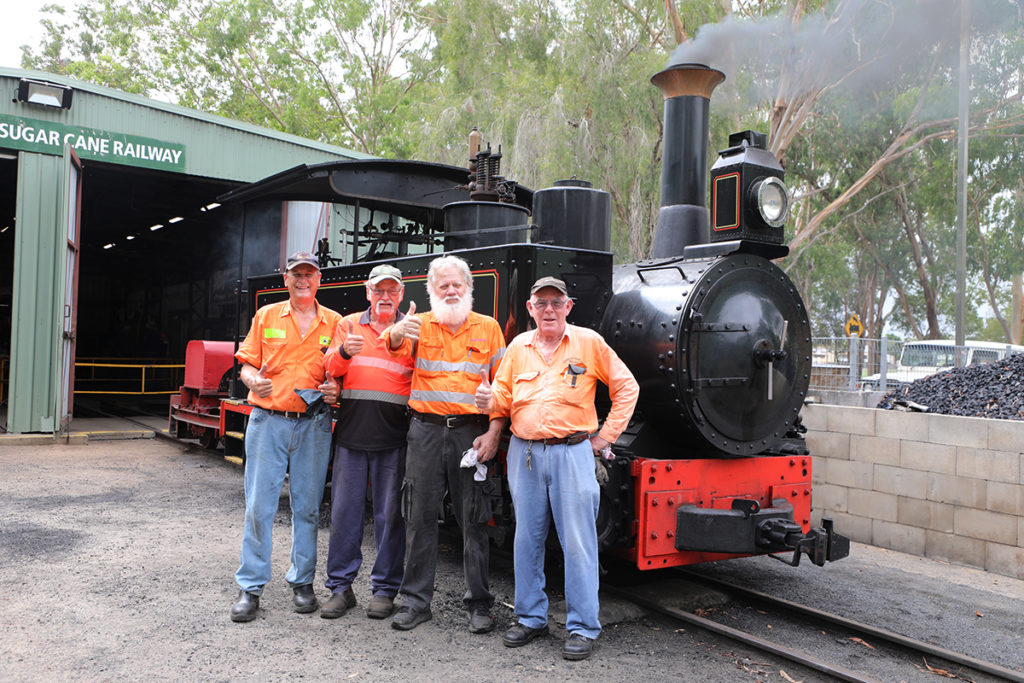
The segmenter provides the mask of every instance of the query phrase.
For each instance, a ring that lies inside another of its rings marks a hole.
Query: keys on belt
[[[535,443],[540,443],[548,446],[565,444],[566,445],[576,445],[589,438],[589,434],[584,431],[580,431],[569,435],[565,437],[555,437],[544,439],[531,440],[527,441],[526,458],[526,469],[532,471],[532,448]]]

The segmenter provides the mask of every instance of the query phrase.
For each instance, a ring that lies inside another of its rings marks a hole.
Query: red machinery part
[[[184,386],[198,391],[200,396],[218,393],[221,380],[234,363],[234,342],[198,340],[193,340],[188,343],[186,350]]]
[[[793,506],[793,519],[806,533],[810,527],[811,495],[811,456],[762,457],[728,459],[666,460],[637,459],[633,463],[633,473],[636,483],[636,545],[630,552],[639,569],[650,569],[693,564],[745,556],[740,554],[687,551],[676,550],[675,543],[678,508],[684,505],[724,510],[730,510],[735,499],[755,500],[764,508],[770,508],[774,498],[784,498]]]

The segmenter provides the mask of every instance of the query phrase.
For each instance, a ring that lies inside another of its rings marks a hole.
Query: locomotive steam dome
[[[789,277],[772,262],[754,254],[735,253],[715,258],[647,261],[617,267],[614,277],[614,290],[600,330],[632,370],[641,387],[638,416],[642,421],[641,434],[670,449],[660,457],[674,457],[673,452],[684,440],[688,447],[701,445],[719,455],[746,455],[784,449],[784,440],[796,421],[808,387],[811,362],[809,321],[804,304]]]

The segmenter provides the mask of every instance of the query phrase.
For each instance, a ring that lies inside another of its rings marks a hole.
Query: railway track
[[[603,585],[602,589],[668,618],[699,628],[796,664],[836,680],[864,682],[952,679],[970,681],[1011,681],[1024,683],[1024,673],[850,619],[792,602],[714,578],[683,570],[678,573],[687,581],[702,585],[727,596],[729,608],[698,609],[694,612],[671,606],[633,586],[628,588]],[[855,669],[840,665],[831,657],[788,645],[783,641],[818,644],[820,652],[826,650],[823,639],[838,639],[860,645],[875,660],[862,668]],[[747,629],[738,628],[723,623],[745,608],[762,618],[745,618]],[[768,639],[756,634],[766,632],[781,635]]]

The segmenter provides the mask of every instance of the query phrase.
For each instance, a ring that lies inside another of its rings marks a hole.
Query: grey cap
[[[531,288],[531,294],[534,294],[541,289],[547,287],[553,287],[565,295],[568,295],[567,288],[563,280],[554,277],[548,276],[537,280]]]
[[[401,286],[404,286],[402,280],[402,272],[397,268],[388,264],[381,264],[372,269],[367,280],[367,285],[375,285],[386,279],[391,279]]]
[[[318,259],[311,253],[306,251],[297,251],[289,256],[286,263],[286,272],[301,264],[307,264],[312,266],[318,270],[320,270]]]

